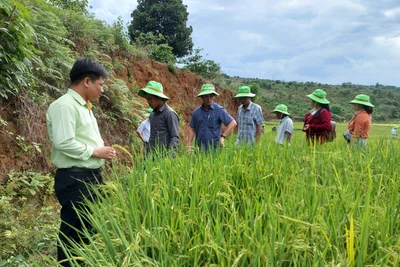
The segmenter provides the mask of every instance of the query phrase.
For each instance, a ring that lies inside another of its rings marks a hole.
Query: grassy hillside
[[[350,83],[344,83],[341,85],[333,85],[310,82],[301,83],[292,81],[288,82],[278,80],[258,79],[231,77],[222,75],[215,81],[223,86],[227,87],[235,92],[239,86],[257,83],[260,87],[255,101],[262,106],[266,118],[273,118],[273,114],[269,113],[277,105],[282,103],[287,105],[292,116],[296,120],[303,119],[304,114],[310,110],[309,100],[306,95],[312,93],[315,89],[319,88],[326,91],[328,100],[332,103],[330,105],[334,121],[346,121],[350,119],[353,113],[353,106],[347,103],[358,94],[366,94],[371,97],[371,101],[375,106],[373,117],[374,122],[387,122],[394,123],[399,121],[400,117],[400,113],[399,109],[400,103],[400,88],[393,86],[385,86],[378,84],[372,86],[366,85],[357,85]]]

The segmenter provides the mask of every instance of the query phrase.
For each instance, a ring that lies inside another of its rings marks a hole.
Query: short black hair
[[[76,84],[83,80],[84,78],[89,77],[92,82],[94,82],[100,78],[101,77],[102,77],[107,80],[108,76],[107,72],[105,69],[100,63],[92,59],[88,58],[81,58],[76,61],[73,66],[70,72],[70,78],[71,84]]]

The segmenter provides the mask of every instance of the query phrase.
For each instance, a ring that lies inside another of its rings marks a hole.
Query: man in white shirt
[[[150,132],[151,128],[149,119],[145,119],[140,125],[136,131],[139,137],[143,142],[144,144],[144,151],[146,151],[149,139],[150,139]],[[152,108],[148,108],[146,113],[145,116],[148,117],[152,114],[150,113],[154,110]]]
[[[281,104],[276,106],[276,107],[272,112],[276,114],[276,117],[281,120],[280,121],[278,127],[277,135],[275,139],[275,142],[281,145],[284,145],[286,139],[288,145],[290,145],[293,132],[294,128],[293,125],[293,121],[290,119],[287,106],[283,104]]]

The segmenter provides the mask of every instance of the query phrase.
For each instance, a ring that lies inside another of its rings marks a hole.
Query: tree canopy
[[[163,35],[168,45],[173,48],[173,54],[178,57],[186,56],[192,52],[193,44],[191,34],[193,30],[191,26],[187,27],[186,25],[188,17],[187,6],[183,4],[182,0],[138,0],[138,5],[131,15],[132,19],[131,23],[128,27],[129,34],[132,41],[135,42],[141,33],[152,33],[158,36],[159,34]]]

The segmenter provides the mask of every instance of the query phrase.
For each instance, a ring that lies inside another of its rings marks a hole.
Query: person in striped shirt
[[[262,124],[264,120],[261,107],[250,100],[256,95],[252,93],[250,87],[246,86],[242,86],[238,88],[238,94],[234,97],[239,99],[241,104],[238,109],[237,115],[238,131],[237,138],[235,143],[236,145],[245,144],[252,146],[255,143],[259,141],[262,131]]]

